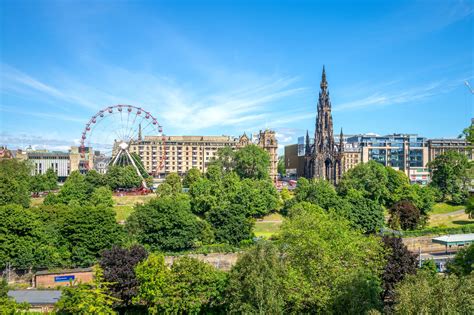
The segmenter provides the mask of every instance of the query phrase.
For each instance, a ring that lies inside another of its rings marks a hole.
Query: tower
[[[328,180],[336,184],[341,175],[341,162],[342,156],[341,152],[342,148],[341,144],[337,147],[334,139],[332,115],[331,110],[331,103],[328,88],[328,83],[326,77],[325,67],[323,66],[317,109],[316,123],[315,124],[314,145],[310,155],[306,154],[305,177],[310,178],[319,178]]]

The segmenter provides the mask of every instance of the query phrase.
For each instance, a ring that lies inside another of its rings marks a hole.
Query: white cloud
[[[369,108],[413,102],[417,102],[435,95],[446,93],[454,89],[462,80],[455,80],[454,83],[438,82],[433,82],[423,86],[406,90],[400,87],[399,91],[393,92],[388,91],[384,92],[375,92],[368,96],[355,100],[333,106],[333,111],[351,110]]]

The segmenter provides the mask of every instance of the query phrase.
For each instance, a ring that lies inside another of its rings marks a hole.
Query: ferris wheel
[[[166,151],[165,138],[162,127],[158,121],[150,112],[138,107],[131,105],[114,105],[101,110],[91,117],[85,126],[81,136],[79,150],[83,166],[88,171],[90,167],[89,162],[93,153],[93,158],[101,159],[108,165],[132,165],[143,180],[143,185],[146,189],[146,184],[143,177],[144,173],[154,175],[164,168],[164,162],[166,158]],[[144,166],[141,161],[137,161],[137,157],[129,151],[131,146],[140,144],[146,136],[151,136],[158,137],[161,148],[160,149],[161,155],[155,165],[147,170]]]

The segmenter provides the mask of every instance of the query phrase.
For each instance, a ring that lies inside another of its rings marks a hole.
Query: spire
[[[142,139],[142,132],[141,123],[139,123],[138,138],[139,141],[143,140]]]
[[[339,142],[340,140],[339,147],[340,152],[343,152],[344,148],[343,134],[343,130],[341,126],[341,128],[340,137]]]
[[[325,67],[323,64],[322,76],[321,83],[320,85],[321,89],[325,90],[327,87],[326,75],[325,71]]]
[[[310,155],[311,153],[310,142],[309,133],[307,129],[306,138],[306,144],[305,153],[306,155]]]

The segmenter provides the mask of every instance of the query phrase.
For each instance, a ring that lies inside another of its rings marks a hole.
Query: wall
[[[185,256],[192,257],[209,264],[213,266],[218,269],[225,271],[229,271],[233,265],[237,262],[240,253],[211,253],[206,255],[202,254],[190,254]],[[165,256],[165,263],[169,265],[173,264],[174,260],[179,259],[180,256]]]
[[[40,288],[53,288],[59,286],[68,286],[70,283],[70,281],[60,281],[62,282],[55,281],[55,277],[62,276],[69,276],[73,275],[75,279],[73,280],[78,282],[87,283],[92,282],[93,278],[93,271],[87,271],[83,272],[60,273],[54,274],[36,275],[35,280],[35,287]]]

